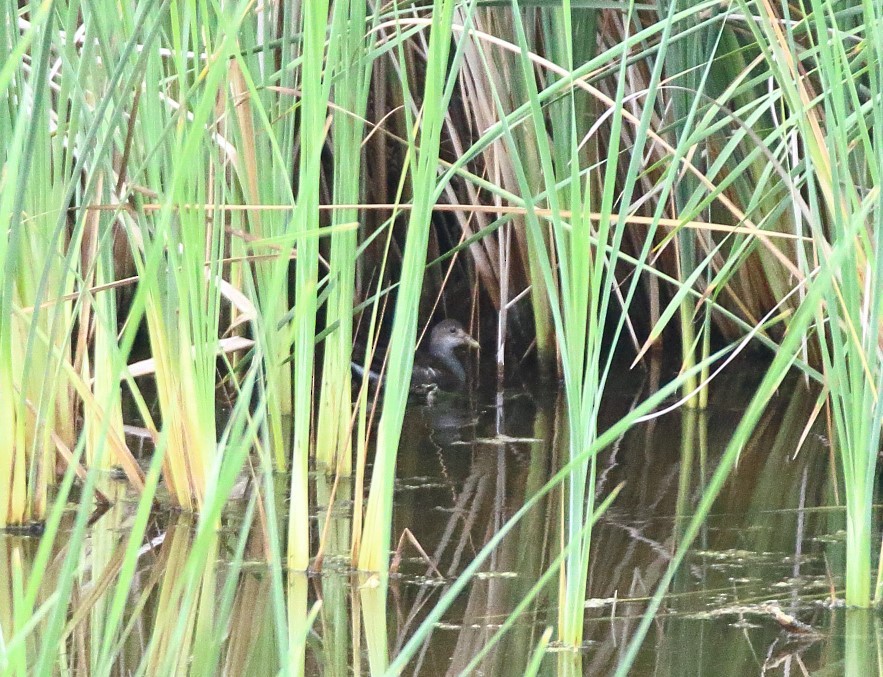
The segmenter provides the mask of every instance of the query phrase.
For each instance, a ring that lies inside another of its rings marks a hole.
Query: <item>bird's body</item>
[[[457,354],[457,350],[462,347],[478,348],[478,342],[469,335],[457,320],[443,320],[434,327],[430,335],[426,349],[416,351],[409,392],[413,395],[428,395],[439,389],[447,391],[455,391],[463,388],[466,383],[466,373],[464,367]],[[353,368],[358,375],[363,376],[363,369],[354,363]],[[375,382],[378,377],[375,372],[369,372],[368,378]]]

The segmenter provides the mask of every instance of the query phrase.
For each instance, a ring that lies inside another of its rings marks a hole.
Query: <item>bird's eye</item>
[[[449,332],[452,334],[456,333],[456,327],[453,327],[453,326],[449,328]]]

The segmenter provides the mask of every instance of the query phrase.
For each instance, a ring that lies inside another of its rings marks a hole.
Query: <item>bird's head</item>
[[[430,338],[430,346],[433,351],[439,351],[446,352],[462,346],[467,346],[473,348],[479,348],[479,343],[467,333],[461,323],[455,320],[448,319],[438,323],[433,329]]]

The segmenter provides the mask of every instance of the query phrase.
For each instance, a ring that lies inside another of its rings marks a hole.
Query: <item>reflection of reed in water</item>
[[[531,397],[512,391],[496,405],[478,410],[463,400],[410,410],[406,424],[408,453],[400,455],[402,485],[415,491],[400,491],[396,530],[411,529],[430,555],[425,563],[407,543],[404,569],[408,575],[393,582],[391,589],[402,620],[397,632],[394,655],[411,636],[433,604],[523,502],[546,482],[554,455],[549,444],[554,407],[538,407]],[[507,536],[463,594],[463,603],[447,614],[445,623],[428,631],[411,666],[415,674],[459,674],[488,643],[537,576],[547,556],[554,531],[548,501],[544,501]],[[484,657],[476,668],[487,674],[522,674],[533,645],[525,640],[531,629],[520,624]]]
[[[796,459],[792,456],[817,397],[795,379],[781,387],[779,400],[771,403],[720,496],[672,585],[665,613],[656,618],[656,642],[645,646],[633,669],[640,673],[662,665],[671,674],[739,674],[781,640],[779,630],[760,609],[749,605],[790,591],[796,601],[803,584],[815,595],[826,579],[824,559],[816,536],[841,528],[830,524],[831,513],[803,510],[827,503],[828,453],[817,436],[810,434]],[[606,674],[614,670],[623,651],[623,638],[628,638],[666,569],[687,522],[691,518],[739,418],[732,413],[750,397],[740,372],[718,380],[706,412],[682,410],[630,431],[619,450],[620,467],[611,470],[608,482],[629,479],[616,504],[596,526],[589,575],[590,606],[585,635],[592,648],[583,667],[588,674]],[[744,631],[732,626],[740,619],[754,628],[748,642]],[[732,672],[721,671],[720,655],[726,655]],[[701,631],[704,650],[696,652],[696,637]]]

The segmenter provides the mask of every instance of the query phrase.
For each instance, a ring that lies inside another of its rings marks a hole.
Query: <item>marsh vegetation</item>
[[[856,0],[621,3],[313,0],[293,3],[57,0],[4,4],[0,10],[0,272],[0,568],[0,670],[11,673],[343,673],[363,664],[374,675],[420,669],[448,614],[483,585],[502,617],[475,636],[462,633],[445,671],[495,670],[498,642],[519,647],[512,674],[627,672],[640,661],[647,634],[684,587],[683,567],[738,548],[708,545],[734,472],[755,463],[773,509],[802,515],[787,521],[800,563],[810,509],[831,509],[832,523],[815,518],[811,538],[833,539],[838,556],[810,562],[826,590],[789,589],[794,610],[813,595],[848,607],[831,653],[857,669],[869,666],[865,637],[878,636],[867,613],[883,596],[874,514],[881,424],[883,275],[883,8]],[[430,405],[409,399],[410,376],[423,329],[446,317],[460,321],[482,346],[469,362],[469,387]],[[620,511],[665,505],[664,534],[646,538],[658,556],[636,560],[628,584],[617,564],[633,560],[602,540],[642,530]],[[435,488],[454,498],[449,528],[431,538],[417,535],[428,512],[393,499]],[[682,425],[662,464],[645,444],[645,464],[617,462],[621,443],[676,420]],[[413,617],[391,619],[402,553],[418,552],[422,574]],[[613,597],[631,610],[621,626],[599,624],[586,603]],[[474,471],[461,487],[442,461],[462,447]],[[734,409],[714,408],[741,373],[751,383]],[[351,375],[383,362],[383,392]],[[652,492],[649,472],[678,481],[675,494]],[[785,421],[764,454],[757,449],[773,416]],[[507,453],[520,456],[518,481],[506,482]],[[487,508],[488,474],[495,474],[496,500]],[[766,605],[758,613],[788,627],[783,617]],[[632,502],[634,488],[659,500]],[[622,403],[622,383],[637,379]]]

